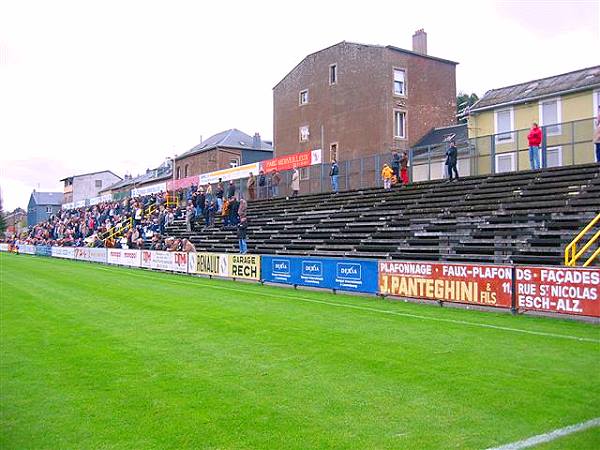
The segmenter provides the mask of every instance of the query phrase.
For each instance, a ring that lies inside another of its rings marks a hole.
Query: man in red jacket
[[[529,151],[529,156],[531,168],[535,170],[540,168],[539,152],[539,148],[542,140],[542,130],[538,126],[538,124],[534,122],[532,127],[528,135]]]

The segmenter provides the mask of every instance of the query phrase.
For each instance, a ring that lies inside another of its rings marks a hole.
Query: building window
[[[546,150],[546,167],[562,167],[562,147],[558,146],[559,147],[548,147]],[[542,161],[542,148],[540,148],[540,161]]]
[[[329,68],[329,84],[332,85],[336,84],[337,82],[337,66],[336,64],[332,64]]]
[[[335,158],[336,162],[338,158],[338,144],[336,143],[332,143],[330,146],[330,161],[333,161]]]
[[[231,168],[234,168],[239,166],[239,159],[235,158],[236,159],[230,159],[230,163],[229,164]]]
[[[394,138],[406,138],[406,130],[405,126],[406,118],[406,113],[401,111],[394,111]]]
[[[496,142],[500,143],[504,143],[513,142],[513,133],[514,127],[513,122],[514,118],[513,109],[512,108],[508,109],[495,111],[495,126]]]
[[[300,180],[309,180],[310,178],[310,167],[301,167],[299,171],[300,176]]]
[[[300,91],[299,98],[299,104],[302,105],[307,104],[309,100],[308,91],[309,90],[302,90],[304,91]]]
[[[515,168],[515,152],[505,153],[496,154],[495,158],[496,160],[496,173],[514,172]]]
[[[187,163],[184,168],[184,178],[187,178],[188,176],[188,170],[189,168]]]
[[[299,141],[302,142],[307,142],[309,139],[310,134],[308,126],[303,126],[299,128]]]
[[[397,95],[406,95],[405,75],[405,71],[403,70],[398,69],[394,69],[394,94]]]
[[[46,212],[49,214],[53,213],[52,212],[52,208],[51,206],[47,206],[46,208]]]
[[[562,134],[562,128],[560,124],[561,120],[561,104],[560,99],[551,99],[549,100],[540,101],[539,108],[540,125],[545,127],[547,136],[558,135]]]
[[[95,187],[98,188],[102,188],[102,180],[95,180]]]
[[[181,167],[177,167],[176,176],[177,179],[181,179]]]

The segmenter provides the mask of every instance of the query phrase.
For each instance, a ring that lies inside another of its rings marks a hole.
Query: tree
[[[467,119],[471,108],[480,98],[474,93],[468,94],[463,92],[459,92],[457,99],[457,115],[459,123],[467,123]]]
[[[2,200],[0,197],[0,237],[3,237],[7,227],[2,204]]]

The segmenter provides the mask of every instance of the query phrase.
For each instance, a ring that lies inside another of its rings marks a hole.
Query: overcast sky
[[[5,210],[26,206],[32,189],[62,191],[61,178],[75,174],[109,169],[121,176],[126,173],[138,174],[161,163],[169,156],[182,153],[213,134],[234,127],[251,135],[257,131],[266,139],[272,139],[272,87],[306,55],[343,40],[412,49],[412,32],[423,27],[428,34],[428,54],[457,61],[457,89],[482,95],[486,90],[600,64],[599,1],[426,1],[411,2],[389,1],[341,1],[305,0],[301,2],[231,1],[224,2],[172,1],[0,0],[0,183]]]

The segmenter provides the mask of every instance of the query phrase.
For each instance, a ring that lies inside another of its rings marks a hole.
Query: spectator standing
[[[196,220],[200,221],[200,218],[204,216],[204,210],[206,203],[206,196],[205,196],[203,188],[200,188],[196,200]]]
[[[213,200],[210,204],[206,210],[205,216],[206,222],[206,227],[209,228],[214,226],[215,220],[215,216],[217,212],[217,206],[216,201]]]
[[[243,198],[241,198],[239,202],[238,213],[240,219],[240,221],[242,217],[246,217],[247,213],[247,201]]]
[[[393,175],[396,177],[396,181],[400,179],[400,173],[401,159],[398,153],[399,152],[394,151],[392,154],[392,158],[391,167],[393,171]]]
[[[229,213],[230,201],[226,198],[223,203],[223,204],[221,212],[223,224],[223,227],[227,227],[229,224]]]
[[[236,188],[235,184],[233,180],[230,180],[229,183],[227,193],[227,197],[230,199],[234,197],[235,196]]]
[[[194,208],[193,207],[192,202],[190,199],[186,208],[186,231],[191,233],[192,229],[192,222],[194,218],[195,214]]]
[[[390,190],[392,185],[392,177],[395,175],[391,167],[386,163],[383,168],[381,174],[385,190]]]
[[[408,172],[407,167],[408,169],[408,162],[409,160],[407,152],[403,152],[402,156],[400,159],[400,177],[402,181],[402,185],[406,185],[409,183]]]
[[[459,181],[459,175],[457,169],[457,148],[454,141],[452,141],[446,153],[447,158],[445,163],[447,167],[449,178],[450,179],[446,182],[450,182],[454,180]]]
[[[272,193],[272,197],[274,198],[278,196],[279,194],[279,185],[281,181],[281,177],[278,171],[274,170],[272,173],[271,179]]]
[[[300,185],[299,173],[297,167],[294,167],[293,170],[291,183],[292,193],[292,197],[297,197],[299,193]]]
[[[223,203],[223,199],[225,191],[225,189],[221,178],[219,178],[216,188],[215,194],[217,201],[218,212],[222,212]]]
[[[241,254],[247,253],[247,217],[240,218],[240,222],[238,226],[238,231],[239,249]]]
[[[239,213],[239,201],[238,203],[236,196],[232,197],[229,203],[229,219],[228,221],[230,226],[236,226],[239,222],[238,211]]]
[[[247,185],[248,195],[250,200],[255,200],[256,179],[252,172],[250,172],[249,177],[247,181]]]
[[[542,141],[542,130],[538,126],[538,124],[534,122],[531,128],[527,137],[529,146],[529,153],[530,165],[531,169],[535,170],[540,168],[539,153],[539,148]]]
[[[330,172],[332,190],[334,193],[338,193],[338,183],[339,171],[339,167],[335,158],[334,158],[331,165]]]
[[[265,173],[261,170],[258,177],[258,182],[259,196],[258,194],[259,199],[263,199],[267,197],[267,179]]]

